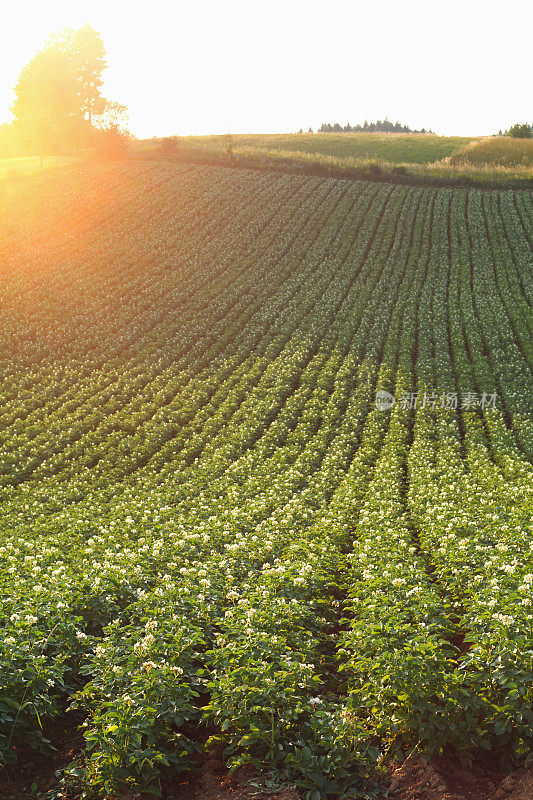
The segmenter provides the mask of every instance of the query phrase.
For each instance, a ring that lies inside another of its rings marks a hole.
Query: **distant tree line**
[[[352,126],[349,123],[343,126],[338,123],[331,124],[329,123],[323,123],[319,129],[319,132],[333,133],[352,132],[363,132],[418,133],[432,133],[432,131],[424,128],[420,130],[414,130],[409,127],[398,122],[394,123],[386,118],[382,121],[372,122],[365,121],[363,125],[359,124]]]
[[[533,138],[533,125],[526,123],[516,123],[509,128],[505,134],[514,138]]]

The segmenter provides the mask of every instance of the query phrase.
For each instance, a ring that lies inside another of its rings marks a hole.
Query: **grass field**
[[[30,175],[41,171],[41,162],[39,156],[30,156],[28,157],[23,157],[0,159],[0,180],[5,179],[15,179],[25,175]],[[43,169],[47,169],[70,163],[75,159],[69,156],[45,156],[43,159]]]
[[[360,159],[376,159],[396,163],[427,164],[448,156],[476,139],[465,137],[443,137],[434,135],[412,134],[345,133],[312,133],[308,134],[278,134],[256,135],[237,134],[233,136],[235,147],[253,150],[292,152],[323,155],[341,159],[351,158]],[[226,139],[222,136],[207,136],[205,137],[183,137],[184,144],[196,147],[204,147],[223,152],[226,146]]]
[[[309,134],[232,135],[232,164],[246,166],[284,169],[334,177],[400,181],[424,185],[477,185],[490,188],[527,187],[533,186],[533,165],[530,143],[505,137],[472,138],[464,137],[444,137],[422,134],[318,133]],[[228,139],[224,136],[205,136],[201,137],[177,137],[176,159],[214,163],[228,161]],[[138,156],[164,156],[159,150],[159,140],[140,140],[133,145],[133,152]]]
[[[446,160],[452,164],[468,164],[482,166],[524,167],[533,169],[533,139],[523,139],[507,137],[490,137],[475,141],[451,154]]]
[[[186,164],[127,162],[56,171],[19,181],[16,192],[0,196],[2,280],[0,286],[0,524],[1,528],[0,751],[4,765],[27,757],[28,745],[46,754],[58,719],[74,731],[82,720],[86,749],[78,753],[63,791],[75,798],[78,784],[110,796],[142,789],[160,790],[161,780],[193,766],[202,747],[224,745],[226,762],[276,770],[314,800],[364,790],[369,798],[390,758],[443,752],[515,766],[532,761],[533,719],[532,344],[533,200],[531,192],[424,188]]]

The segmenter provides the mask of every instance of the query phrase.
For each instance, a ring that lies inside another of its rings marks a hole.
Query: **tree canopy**
[[[348,123],[344,126],[339,123],[323,123],[319,129],[319,132],[331,132],[335,133],[348,132],[378,132],[411,133],[432,133],[424,128],[419,131],[410,129],[410,127],[399,122],[393,123],[387,117],[384,119],[369,123],[366,119],[363,125],[357,124],[353,126]]]
[[[508,135],[514,138],[529,138],[533,137],[533,126],[531,126],[527,123],[517,123],[512,126],[507,132],[507,136]]]
[[[90,124],[94,114],[101,114],[105,109],[106,102],[99,91],[103,81],[101,76],[103,71],[107,68],[105,48],[101,36],[90,25],[87,24],[78,30],[70,32],[68,40],[78,74],[80,105]]]
[[[17,134],[27,145],[51,151],[61,149],[66,145],[81,146],[91,132],[95,117],[103,115],[109,105],[101,93],[103,83],[102,74],[107,66],[104,44],[99,33],[87,24],[77,30],[66,29],[52,36],[44,46],[22,70],[15,88],[15,100],[11,109],[14,115]]]

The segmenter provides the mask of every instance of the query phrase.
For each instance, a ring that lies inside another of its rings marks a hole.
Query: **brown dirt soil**
[[[489,764],[476,763],[469,767],[463,766],[455,760],[448,758],[434,759],[429,762],[420,757],[410,757],[392,773],[388,793],[389,800],[533,800],[533,770],[519,770],[506,776]]]
[[[301,800],[296,791],[288,788],[279,793],[259,793],[257,788],[250,785],[250,781],[255,778],[254,769],[245,767],[238,770],[233,774],[229,775],[222,757],[222,749],[218,750],[213,749],[199,765],[198,773],[192,776],[188,776],[164,784],[162,800],[252,800]]]
[[[391,771],[388,792],[381,800],[533,800],[533,769],[522,769],[505,776],[491,762],[474,764],[469,767],[462,766],[457,760],[450,758],[433,759],[428,762],[422,758],[413,756]],[[291,787],[277,793],[260,792],[249,783],[256,777],[252,768],[242,768],[229,776],[220,750],[212,750],[208,755],[200,756],[195,773],[164,782],[162,800],[259,800],[300,800],[299,794]],[[83,740],[75,725],[59,727],[51,735],[57,750],[52,757],[41,756],[31,751],[20,751],[18,765],[0,773],[0,800],[29,800],[42,797],[58,784],[55,771],[64,767],[83,749]],[[140,800],[140,796],[131,794],[116,800]],[[77,800],[74,795],[64,800]],[[32,784],[38,789],[32,793]]]
[[[0,771],[0,800],[28,800],[41,797],[57,785],[56,770],[65,768],[84,747],[84,739],[78,729],[79,721],[72,717],[66,724],[62,721],[50,723],[46,732],[47,737],[51,739],[56,749],[51,755],[45,756],[28,748],[19,748],[17,754],[17,764]],[[32,785],[36,785],[36,790],[32,791]]]

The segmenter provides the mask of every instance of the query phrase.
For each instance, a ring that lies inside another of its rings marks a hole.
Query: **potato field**
[[[128,791],[161,792],[161,780],[191,768],[203,748],[222,747],[228,768],[248,763],[289,776],[306,798],[372,797],[389,761],[412,753],[451,753],[468,761],[490,752],[507,768],[531,764],[533,737],[533,381],[533,196],[530,191],[419,187],[177,163],[127,161],[62,167],[3,185],[0,194],[0,764],[9,770],[32,750],[48,753],[57,723],[82,729],[85,744],[64,778],[74,789],[112,798]]]

